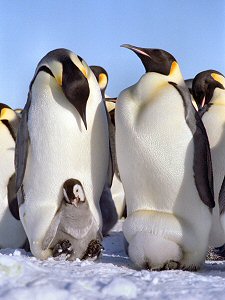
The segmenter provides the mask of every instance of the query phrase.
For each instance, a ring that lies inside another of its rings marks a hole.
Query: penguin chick
[[[100,242],[102,238],[97,225],[93,217],[88,204],[83,187],[80,181],[75,179],[69,179],[64,182],[62,190],[63,192],[63,196],[61,205],[56,214],[48,230],[45,238],[43,242],[43,249],[52,249],[53,257],[64,256],[70,260],[75,260],[76,258],[83,259],[83,257],[88,258],[95,259],[100,255],[102,248]]]
[[[211,211],[214,206],[211,157],[207,135],[203,124],[192,104],[190,94],[185,84],[178,64],[175,58],[165,50],[136,47],[131,45],[123,45],[123,47],[130,49],[140,58],[146,72],[137,83],[121,92],[117,100],[115,117],[116,131],[116,151],[119,170],[125,193],[128,217],[123,224],[123,231],[128,244],[128,252],[131,259],[139,268],[160,269],[174,269],[195,270],[199,268],[204,261],[207,250],[212,217]]]
[[[193,95],[199,109],[199,113],[206,129],[210,144],[213,170],[214,184],[215,207],[213,210],[213,215],[212,226],[210,234],[209,245],[212,247],[221,247],[225,242],[225,225],[224,210],[225,204],[224,191],[225,185],[222,185],[225,174],[225,166],[224,162],[225,158],[225,89],[225,78],[220,72],[213,70],[206,70],[196,75],[193,81]]]
[[[1,202],[0,211],[0,248],[19,248],[24,246],[26,241],[26,235],[23,228],[22,224],[20,221],[18,205],[16,194],[15,175],[14,157],[15,151],[15,143],[19,122],[19,118],[15,112],[6,104],[0,103],[0,154],[1,158],[0,163],[0,168],[1,172],[0,177],[0,204]]]

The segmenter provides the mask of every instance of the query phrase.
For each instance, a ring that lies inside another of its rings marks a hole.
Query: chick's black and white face
[[[75,206],[76,207],[85,202],[85,194],[82,185],[78,180],[74,179],[70,179],[66,181],[63,186],[63,192],[64,198],[66,202]]]
[[[79,202],[83,202],[85,201],[85,197],[83,189],[81,185],[77,184],[73,187],[73,191],[75,199]]]

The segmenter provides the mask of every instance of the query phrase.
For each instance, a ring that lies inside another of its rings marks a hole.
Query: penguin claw
[[[97,259],[100,255],[101,253],[104,249],[100,242],[98,241],[100,240],[91,240],[82,258],[82,260],[89,259],[93,260]]]
[[[70,240],[64,240],[59,242],[54,246],[54,247],[52,251],[53,258],[54,257],[65,256],[67,260],[72,254],[73,252],[71,245],[72,244],[68,241]]]

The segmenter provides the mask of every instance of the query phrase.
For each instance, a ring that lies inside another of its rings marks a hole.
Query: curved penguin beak
[[[117,102],[117,98],[105,98],[103,99],[107,102],[111,102],[116,103]]]
[[[131,50],[138,54],[147,56],[148,57],[152,57],[144,51],[144,49],[139,47],[133,46],[129,44],[123,44],[119,47],[123,47]]]

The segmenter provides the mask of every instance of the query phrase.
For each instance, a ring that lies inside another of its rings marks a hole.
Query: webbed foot
[[[82,258],[82,260],[89,259],[90,259],[94,260],[98,258],[104,248],[103,247],[99,241],[100,240],[91,240]]]

